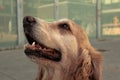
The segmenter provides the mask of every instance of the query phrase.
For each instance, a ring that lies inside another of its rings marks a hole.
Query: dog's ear
[[[101,72],[100,61],[101,63],[101,58],[100,54],[96,53],[98,54],[94,53],[91,53],[89,50],[85,49],[83,51],[82,49],[82,53],[79,53],[81,54],[77,57],[79,57],[78,60],[78,65],[76,69],[75,80],[100,80]],[[81,50],[79,51],[81,52]]]
[[[102,57],[100,53],[96,51],[93,52],[95,53],[91,53],[91,62],[92,72],[90,78],[90,80],[101,80],[101,73],[102,69],[101,71],[101,65]]]

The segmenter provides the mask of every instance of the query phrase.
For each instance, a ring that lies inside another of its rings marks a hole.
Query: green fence
[[[106,5],[105,3],[103,4],[102,5],[102,16],[101,20],[102,24],[102,35],[106,37],[107,36],[119,36],[120,34],[120,19],[119,21],[120,17],[120,1],[118,0],[113,0],[110,2],[106,2]]]
[[[17,18],[16,9],[17,5],[16,4],[16,0],[0,0],[0,47],[9,47],[7,46],[13,47],[17,45],[17,40],[18,42],[17,37]]]
[[[120,0],[0,0],[0,48],[7,47],[14,47],[24,43],[24,36],[21,36],[23,32],[22,31],[22,20],[23,16],[27,16],[28,15],[38,17],[44,19],[48,21],[52,21],[63,18],[68,18],[75,21],[78,24],[86,31],[89,37],[96,38],[97,35],[98,37],[98,31],[100,31],[101,38],[103,37],[107,37],[120,36]],[[99,23],[100,23],[99,27],[96,23],[98,23],[97,19],[100,19]],[[99,2],[100,6],[101,7],[96,6],[97,2]],[[98,10],[100,14],[97,15],[98,11],[97,13]]]
[[[46,20],[51,21],[55,20],[56,19],[55,17],[57,16],[55,16],[57,12],[55,8],[57,7],[58,11],[57,18],[59,19],[64,18],[68,18],[73,20],[77,23],[81,25],[81,27],[82,27],[86,30],[90,37],[95,37],[96,35],[96,31],[95,33],[96,27],[95,23],[96,21],[96,4],[95,2],[91,3],[81,0],[60,0],[59,1],[58,5],[56,2],[56,6],[55,4],[55,0],[35,0],[36,1],[32,0],[24,0],[24,16],[26,15],[30,15],[39,17]],[[91,28],[92,26],[92,30]],[[56,0],[57,1],[59,0],[57,0]]]

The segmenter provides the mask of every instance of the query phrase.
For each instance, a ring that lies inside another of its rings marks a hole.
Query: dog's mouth
[[[28,35],[26,35],[26,37],[28,41],[29,44],[26,44],[25,47],[25,51],[24,51],[26,55],[30,57],[33,56],[39,58],[43,58],[55,61],[60,61],[61,59],[61,52],[55,49],[48,47],[41,43],[36,40]]]

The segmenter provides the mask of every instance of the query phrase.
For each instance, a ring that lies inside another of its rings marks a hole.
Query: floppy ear
[[[90,75],[90,80],[101,80],[101,65],[102,57],[100,53],[96,51],[93,51],[95,52],[91,54],[92,57],[91,58],[92,72],[91,77]]]
[[[100,61],[101,63],[101,55],[97,53],[90,53],[90,51],[86,49],[84,49],[80,55],[78,61],[78,65],[76,70],[75,79],[76,80],[100,80],[101,72]]]

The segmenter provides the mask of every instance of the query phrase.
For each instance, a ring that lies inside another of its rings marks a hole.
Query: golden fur
[[[37,80],[101,80],[101,62],[102,58],[101,54],[92,47],[84,30],[78,25],[74,22],[70,20],[66,19],[64,19],[50,23],[47,22],[38,18],[34,18],[36,23],[35,24],[32,29],[32,33],[30,33],[37,41],[51,48],[53,48],[60,51],[62,55],[62,56],[60,61],[56,61],[50,60],[43,58],[39,58],[35,56],[31,56],[38,65],[39,67],[38,75],[36,79]],[[25,29],[25,34],[28,34]],[[30,48],[30,45],[29,47],[27,46],[26,48]],[[30,18],[32,17],[28,17],[26,18]],[[24,23],[25,25],[25,20]]]

